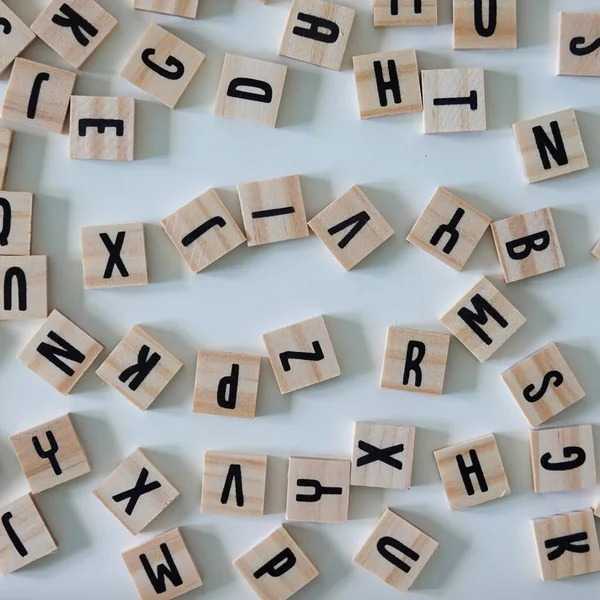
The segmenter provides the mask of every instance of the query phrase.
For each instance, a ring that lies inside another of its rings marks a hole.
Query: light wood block
[[[299,175],[298,175],[238,185],[238,191],[246,234],[249,246],[253,246],[300,238],[308,237],[309,233]]]
[[[526,321],[525,317],[484,277],[453,307],[441,318],[441,322],[451,331],[480,362],[486,362]]]
[[[585,393],[572,371],[561,354],[556,344],[551,343],[511,368],[502,373],[502,378],[532,427],[536,427],[583,398]]]
[[[8,164],[13,136],[13,131],[5,128],[0,128],[0,190],[4,190]],[[0,251],[2,251],[3,247],[0,247]]]
[[[0,305],[0,320],[27,319],[44,319],[48,316],[47,295],[47,256],[0,256],[0,281],[2,285],[2,301]]]
[[[438,22],[438,0],[374,0],[374,27],[405,26],[435,26]]]
[[[179,529],[175,528],[122,553],[123,559],[142,600],[170,600],[202,586],[202,580]]]
[[[282,525],[256,545],[248,552],[233,562],[234,566],[261,600],[286,600],[295,594],[318,576],[319,572]]]
[[[89,473],[91,469],[84,449],[81,444],[69,414],[67,414],[17,434],[10,437],[10,441],[24,474],[28,481],[32,492],[36,494]]]
[[[31,30],[4,2],[0,1],[0,19],[2,23],[2,35],[0,47],[0,74],[6,69],[20,53],[24,51],[36,38],[35,34]]]
[[[71,101],[70,130],[70,158],[77,159],[108,160],[129,161],[134,160],[134,150],[135,100],[131,98],[72,96]]]
[[[94,0],[52,0],[37,18],[31,26],[31,30],[64,59],[75,68],[79,68],[98,48],[117,25],[117,21]]]
[[[95,495],[114,516],[134,535],[142,531],[179,496],[179,492],[163,474],[154,466],[141,449],[138,449],[128,457],[105,479],[93,491]]]
[[[559,269],[566,266],[550,208],[545,208],[540,210],[502,220],[492,223],[491,228],[500,263],[506,283],[510,283]]]
[[[0,508],[0,575],[6,575],[58,550],[58,544],[39,510],[32,494],[28,494]]]
[[[235,516],[257,517],[264,515],[264,511],[267,465],[267,456],[232,454],[216,452],[205,452],[202,489],[201,512],[205,514],[213,514]]]
[[[554,515],[549,517],[533,519],[533,529],[540,563],[541,577],[544,581],[567,578],[599,571],[600,567],[600,551],[593,513],[591,509],[587,509],[563,514]]]
[[[121,76],[173,110],[182,96],[206,58],[204,54],[195,48],[154,23],[149,26],[121,73]]]
[[[133,4],[136,10],[140,10],[160,13],[194,19],[196,19],[199,0],[134,0]]]
[[[533,183],[575,172],[588,168],[588,161],[581,137],[574,109],[568,109],[537,118],[513,124],[513,132],[528,183]]]
[[[508,496],[511,493],[495,437],[492,433],[479,438],[457,444],[435,451],[434,456],[451,510],[459,510],[482,504],[490,501]]]
[[[584,489],[594,487],[597,482],[592,426],[588,425],[552,429],[532,430],[530,434],[530,446],[534,489],[535,493],[542,493]]]
[[[595,258],[600,259],[600,239],[595,245],[592,250],[591,253]]]
[[[438,542],[402,518],[388,507],[379,520],[375,528],[363,546],[354,559],[356,563],[373,574],[386,583],[401,592],[407,592],[420,574],[438,547]]]
[[[348,519],[351,462],[346,460],[315,458],[290,457],[289,462],[286,515],[288,521],[331,523],[345,523]]]
[[[323,317],[320,316],[262,335],[281,394],[286,394],[339,376],[341,372]]]
[[[82,257],[84,276],[84,284],[86,289],[97,289],[114,287],[135,286],[148,284],[148,278],[145,245],[144,228],[142,223],[114,224],[81,228]]]
[[[210,189],[206,192],[161,221],[161,225],[183,258],[194,273],[199,272],[243,243],[246,238],[214,189]]]
[[[18,358],[23,364],[62,394],[67,395],[95,360],[104,347],[55,309],[21,352]]]
[[[356,12],[353,9],[329,2],[320,0],[293,0],[290,12],[279,51],[280,55],[319,66],[335,70],[340,70]]]
[[[32,217],[33,213],[33,197],[32,193],[2,191],[0,195],[0,255],[16,255],[25,256],[31,254]]]
[[[408,242],[423,250],[457,271],[461,271],[486,232],[492,219],[444,188],[438,188],[427,206],[406,238]]]
[[[261,360],[260,356],[204,351],[198,353],[194,391],[193,412],[198,413],[250,419],[255,418]]]
[[[560,19],[558,75],[567,75],[600,77],[600,47],[597,42],[600,37],[600,13],[586,13],[560,12]]]
[[[282,97],[287,70],[286,66],[279,64],[231,54],[226,54],[214,108],[214,115],[270,127],[275,127]]]
[[[148,409],[153,402],[175,376],[184,364],[174,356],[140,327],[136,324],[121,341],[96,372],[100,378],[120,393],[139,409],[144,410]]]
[[[421,73],[422,81],[424,128],[425,134],[485,131],[487,129],[484,72],[483,68],[464,68],[458,69],[426,70]]]
[[[517,49],[517,0],[453,0],[454,50],[471,49]]]

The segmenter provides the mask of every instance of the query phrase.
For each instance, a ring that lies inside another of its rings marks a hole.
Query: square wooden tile
[[[135,100],[131,98],[72,96],[71,101],[70,128],[70,158],[77,159],[110,160],[129,161],[134,160],[134,152]]]
[[[290,457],[289,462],[287,495],[286,520],[291,521],[331,523],[342,523],[348,520],[351,462],[347,460],[316,458]]]
[[[206,192],[161,221],[161,225],[183,258],[194,273],[199,272],[244,242],[246,238],[214,189],[210,189]]]
[[[118,22],[94,0],[52,0],[37,18],[31,26],[31,30],[70,64],[78,69],[97,49],[116,26]]]
[[[191,555],[180,532],[179,528],[175,528],[151,539],[122,553],[123,559],[142,600],[170,600],[202,586],[202,580]]]
[[[530,435],[530,445],[534,490],[537,493],[555,492],[591,488],[597,484],[592,425],[586,425],[576,426],[551,429],[531,430]]]
[[[13,131],[5,128],[0,128],[0,190],[4,190],[8,164],[11,148],[12,147]],[[1,247],[1,237],[0,239],[0,245]],[[0,247],[0,250],[4,249]]]
[[[47,256],[0,256],[0,280],[3,289],[2,300],[0,304],[0,320],[29,319],[44,319],[48,316],[47,295]]]
[[[141,449],[137,449],[134,453],[129,456],[106,478],[92,491],[96,496],[113,515],[134,535],[140,532],[161,513],[179,496],[179,492],[170,482],[150,461]]]
[[[0,527],[0,575],[6,575],[58,550],[58,544],[39,510],[32,494],[28,494],[0,508],[2,527]]]
[[[69,414],[67,414],[17,434],[10,437],[10,441],[24,474],[28,481],[32,492],[36,494],[89,473],[91,469],[84,449],[81,444]]]
[[[288,68],[284,65],[232,54],[226,54],[214,108],[214,115],[275,128]]]
[[[206,58],[204,54],[195,48],[159,26],[153,23],[148,28],[122,71],[121,76],[173,110]]]
[[[287,531],[284,526],[280,526],[248,552],[233,562],[234,566],[261,600],[287,600],[319,575],[318,571]]]
[[[514,124],[513,132],[527,181],[533,183],[549,179],[588,168],[588,161],[581,137],[574,109],[568,109],[554,113]]]
[[[374,0],[374,26],[379,27],[402,26],[435,26],[438,22],[438,0]]]
[[[438,188],[422,214],[417,221],[406,239],[410,243],[423,250],[457,271],[461,271],[486,232],[492,219],[444,188]]]
[[[2,1],[0,1],[0,19],[3,23],[2,32],[2,50],[0,57],[0,74],[6,69],[20,53],[24,51],[37,37],[26,24]]]
[[[393,511],[387,508],[379,520],[375,528],[363,546],[354,559],[357,564],[369,571],[386,583],[401,592],[407,592],[413,584],[426,565],[438,546],[438,542],[403,519]]]
[[[481,2],[481,0],[453,0],[454,50],[469,49],[517,49],[517,0],[498,0]]]
[[[1,191],[0,196],[0,215],[1,219],[0,234],[0,255],[31,255],[31,240],[33,205],[33,197],[32,193]]]
[[[558,67],[558,75],[592,76],[596,77],[600,76],[600,47],[596,42],[600,37],[600,13],[592,13],[560,12],[559,54]]]
[[[341,372],[323,317],[320,316],[262,335],[281,394],[285,394],[339,376]]]
[[[525,318],[486,278],[482,278],[464,297],[441,318],[441,322],[451,331],[480,362],[485,362],[526,322]]]
[[[160,13],[194,19],[196,19],[199,0],[133,0],[134,9]]]
[[[140,327],[136,324],[121,341],[96,372],[100,378],[120,393],[139,409],[144,410],[148,409],[153,402],[175,376],[184,364],[174,356]]]
[[[538,426],[559,413],[584,397],[585,393],[572,371],[561,354],[556,344],[551,343],[511,368],[502,373],[502,378],[532,427]]]
[[[341,68],[342,63],[356,11],[350,8],[322,0],[293,0],[290,12],[279,51],[280,55],[326,68],[337,70]]]
[[[194,391],[193,412],[198,413],[243,418],[255,418],[261,360],[260,356],[204,351],[199,351],[198,355]]]
[[[23,364],[62,394],[67,395],[95,360],[104,347],[55,309],[17,357]]]

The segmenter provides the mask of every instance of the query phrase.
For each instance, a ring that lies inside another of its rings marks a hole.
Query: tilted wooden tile
[[[320,316],[262,335],[281,394],[285,394],[339,376],[341,372],[323,317]]]
[[[31,26],[31,30],[70,64],[78,69],[97,49],[116,26],[118,22],[94,0],[52,0],[37,18]]]
[[[47,295],[47,256],[0,256],[0,280],[3,289],[2,300],[0,304],[0,320],[23,319],[44,319],[48,316]]]
[[[18,358],[23,364],[62,394],[67,395],[95,360],[104,347],[55,309],[21,352]]]
[[[198,355],[194,391],[193,412],[198,413],[243,418],[255,418],[261,360],[261,356],[204,351],[199,351]]]
[[[31,241],[33,206],[33,197],[32,193],[1,191],[0,196],[0,214],[1,218],[0,241],[0,255],[16,255],[25,256],[31,254]]]
[[[134,535],[140,532],[161,513],[179,496],[179,492],[170,482],[150,461],[141,449],[137,449],[134,453],[129,456],[102,482],[93,491],[96,496],[113,515]]]
[[[441,318],[441,322],[451,331],[480,362],[486,362],[526,321],[525,317],[484,277],[453,307]]]
[[[22,51],[30,45],[36,38],[35,34],[31,30],[3,1],[0,1],[0,20],[2,24],[2,43],[0,47],[0,74],[4,71]]]
[[[248,552],[234,561],[234,566],[261,600],[286,600],[295,594],[318,576],[319,572],[286,530],[284,526],[280,526]]]
[[[12,144],[13,134],[12,130],[4,128],[0,128],[0,190],[4,190],[8,164]],[[0,246],[0,253],[5,249]]]
[[[226,53],[214,108],[214,115],[275,128],[288,68],[284,65]]]
[[[203,582],[179,529],[175,528],[151,539],[122,553],[123,559],[142,600],[170,600],[202,586]]]
[[[424,134],[483,131],[487,130],[484,72],[483,68],[463,68],[459,69],[425,70],[421,72],[422,81],[424,128]]]
[[[585,393],[572,371],[561,354],[556,344],[551,343],[511,368],[502,373],[502,378],[532,427],[535,427],[548,420],[584,397]]]
[[[161,225],[183,258],[194,273],[199,272],[243,243],[246,238],[214,189],[210,189],[206,192],[161,221]]]
[[[77,435],[69,414],[67,414],[17,434],[10,437],[10,441],[24,474],[28,481],[32,492],[36,494],[89,473],[91,469],[84,449]]]
[[[433,26],[438,24],[438,0],[374,0],[374,26],[379,27],[402,26]]]
[[[534,490],[537,493],[555,492],[590,488],[596,485],[597,481],[592,426],[588,425],[551,429],[531,430],[530,435],[530,449],[532,466]]]
[[[568,109],[537,118],[513,124],[513,132],[527,181],[533,183],[549,179],[588,168],[588,162],[579,129],[574,109]]]
[[[434,456],[451,510],[459,510],[471,507],[510,495],[510,489],[494,434],[489,434],[479,438],[457,444],[435,451]]]
[[[438,188],[422,214],[417,221],[406,239],[410,243],[423,250],[457,271],[461,271],[486,232],[491,222],[490,218],[444,188]]]
[[[469,49],[517,49],[517,0],[489,0],[485,1],[477,0],[453,0],[454,50]]]
[[[356,563],[373,574],[386,583],[401,592],[407,592],[425,567],[438,546],[439,543],[403,519],[388,507],[382,515],[372,533],[354,559]]]
[[[347,460],[316,458],[290,457],[289,462],[287,495],[286,520],[293,521],[331,523],[342,523],[348,520],[351,462]]]
[[[600,259],[600,239],[594,246],[591,252],[592,256],[593,256],[598,259]]]
[[[558,75],[592,76],[600,77],[600,47],[597,42],[600,37],[600,13],[590,13],[560,12],[560,19]]]
[[[133,0],[135,10],[141,10],[154,12],[194,19],[196,19],[199,0]]]
[[[140,326],[135,325],[121,341],[95,373],[120,393],[139,409],[146,410],[175,376],[184,364],[156,341]]]
[[[279,51],[280,55],[326,68],[337,70],[341,68],[342,63],[356,11],[350,8],[322,0],[293,0],[290,12]]]
[[[58,544],[39,510],[32,494],[28,494],[0,508],[0,575],[7,575],[58,550]]]
[[[532,519],[533,529],[539,558],[542,581],[555,580],[596,572],[600,570],[600,551],[593,513],[592,509],[587,509],[543,518]]]
[[[204,54],[195,48],[154,23],[149,26],[129,60],[121,72],[121,76],[167,106],[173,109],[191,82],[194,76],[206,58]]]

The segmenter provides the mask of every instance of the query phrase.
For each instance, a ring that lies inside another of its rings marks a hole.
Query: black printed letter
[[[545,395],[551,383],[555,387],[559,387],[564,382],[564,378],[561,372],[553,370],[545,374],[539,391],[534,393],[535,387],[533,383],[524,388],[523,395],[528,402],[533,403],[541,399]]]
[[[253,575],[255,579],[259,579],[265,575],[268,575],[274,578],[277,578],[282,576],[292,569],[296,564],[297,560],[295,555],[290,548],[286,548],[278,554],[264,565],[257,570]]]
[[[415,562],[419,560],[420,556],[417,552],[409,548],[396,539],[388,536],[385,536],[378,540],[376,547],[381,556],[393,565],[405,573],[410,573],[411,567],[391,552],[387,547],[390,547],[403,554]]]
[[[237,363],[232,365],[231,375],[223,377],[219,382],[217,390],[217,403],[221,408],[233,410],[236,406],[240,367]]]
[[[297,360],[301,360],[318,362],[325,358],[320,344],[318,341],[313,341],[313,353],[287,351],[280,354],[280,359],[284,372],[289,372],[291,369],[290,361],[294,359]]]
[[[55,14],[52,18],[52,22],[59,26],[67,28],[71,28],[73,34],[77,42],[82,46],[87,46],[90,40],[85,36],[84,31],[91,37],[95,37],[99,32],[95,27],[67,4],[63,3],[59,10],[64,15]]]
[[[487,324],[489,315],[503,328],[507,327],[508,323],[500,313],[486,300],[478,293],[470,300],[476,312],[466,307],[459,309],[458,315],[473,331],[488,346],[492,344],[492,340],[480,326]]]
[[[27,281],[25,273],[20,267],[11,267],[6,270],[4,280],[4,311],[11,311],[13,308],[13,296],[12,291],[13,277],[17,283],[18,305],[18,311],[27,311]]]
[[[226,226],[226,222],[223,218],[219,216],[210,219],[204,223],[182,238],[181,243],[185,248],[189,246],[204,234],[214,227],[218,227],[222,228]]]
[[[239,508],[244,506],[244,500],[241,465],[237,464],[231,464],[227,473],[226,479],[220,500],[223,505],[228,504],[232,486],[235,485],[236,504]]]
[[[149,473],[146,468],[142,468],[137,481],[133,488],[113,496],[112,499],[118,503],[128,499],[128,502],[125,511],[127,515],[131,515],[133,512],[141,496],[145,494],[153,491],[161,487],[161,483],[157,481],[146,483]]]
[[[56,475],[61,475],[63,471],[56,457],[59,449],[56,439],[52,431],[47,431],[46,436],[50,445],[49,450],[44,450],[42,447],[38,437],[34,436],[32,439],[32,443],[37,454],[43,459],[48,459]]]
[[[273,88],[268,82],[251,78],[246,78],[240,77],[232,80],[229,85],[227,91],[227,96],[229,97],[255,101],[267,104],[271,103],[273,96]],[[256,88],[259,92],[255,92],[239,89],[243,87]]]
[[[160,545],[160,549],[168,565],[160,564],[157,566],[155,574],[145,553],[140,555],[140,561],[156,593],[161,594],[165,592],[167,588],[166,580],[168,579],[174,587],[178,587],[183,584],[183,580],[177,568],[167,545],[164,543]]]
[[[118,232],[114,244],[107,233],[100,233],[99,235],[109,255],[105,270],[103,276],[104,279],[109,279],[113,276],[114,268],[116,267],[122,277],[129,277],[129,273],[120,255],[125,241],[126,233],[125,231]]]
[[[319,481],[311,479],[297,479],[297,487],[310,487],[314,489],[314,494],[296,494],[296,502],[307,503],[314,503],[319,502],[324,495],[342,495],[343,491],[341,487],[323,487]]]
[[[409,385],[410,377],[411,370],[415,375],[415,387],[420,387],[422,384],[422,370],[420,365],[424,358],[426,351],[426,347],[423,342],[411,340],[408,343],[407,347],[405,365],[403,377],[403,385]]]
[[[552,142],[542,126],[537,126],[533,127],[532,131],[542,164],[545,170],[549,170],[552,168],[549,153],[559,166],[567,165],[569,161],[559,125],[557,121],[551,121],[550,126],[554,142]]]
[[[471,461],[471,466],[467,466],[462,455],[457,455],[456,458],[457,464],[463,480],[464,485],[468,495],[471,496],[475,494],[475,490],[471,480],[472,473],[476,476],[481,492],[485,493],[489,489],[476,451],[472,448],[469,452],[469,456]]]
[[[332,236],[349,227],[353,227],[342,239],[338,244],[339,249],[344,249],[349,243],[363,228],[370,220],[370,216],[364,211],[361,212],[335,225],[328,229],[328,233]]]
[[[532,251],[542,251],[548,248],[550,244],[550,236],[549,232],[544,230],[544,231],[519,238],[506,243],[506,247],[509,257],[514,260],[522,260],[528,257]]]
[[[13,517],[12,512],[7,512],[2,516],[1,521],[10,540],[21,557],[24,557],[28,555],[28,552],[18,536],[15,531],[10,522]]]
[[[487,27],[483,24],[483,0],[475,0],[474,9],[474,24],[476,32],[483,37],[491,37],[496,32],[498,12],[497,0],[488,0],[489,10],[488,23]]]
[[[591,547],[587,544],[575,544],[575,542],[585,542],[588,538],[588,534],[585,532],[578,533],[551,539],[545,541],[544,544],[546,549],[554,548],[547,556],[548,560],[552,561],[557,559],[567,552],[572,552],[578,554],[588,553]]]
[[[162,358],[157,352],[153,352],[150,356],[150,347],[146,345],[142,345],[138,353],[137,363],[125,369],[119,376],[119,381],[125,383],[131,378],[133,378],[128,386],[132,391],[136,391],[159,362]]]
[[[2,229],[0,232],[0,246],[6,246],[9,242],[8,238],[10,234],[12,221],[12,210],[10,202],[5,198],[0,198],[0,207],[2,210],[3,215],[2,218]]]
[[[160,66],[151,60],[151,57],[156,54],[156,50],[147,47],[142,53],[141,58],[143,63],[156,73],[165,78],[171,80],[177,80],[184,76],[185,69],[183,63],[171,55],[166,58],[165,63],[166,66],[175,68],[171,71]]]
[[[373,64],[380,105],[380,106],[384,107],[388,106],[387,92],[388,90],[392,92],[393,99],[395,104],[400,104],[402,101],[399,81],[395,60],[388,60],[387,66],[389,74],[389,81],[385,80],[381,61],[375,61]]]
[[[441,240],[442,236],[446,233],[449,235],[449,239],[443,248],[443,252],[446,254],[450,254],[454,248],[459,239],[459,233],[456,228],[466,212],[461,208],[457,208],[449,223],[439,226],[438,228],[431,238],[430,243],[436,247]]]
[[[550,453],[546,453],[540,458],[540,463],[543,468],[549,471],[567,471],[581,467],[586,462],[586,453],[583,448],[575,446],[571,446],[563,448],[563,455],[565,459],[573,459],[565,461],[552,463],[551,461],[552,457]]]
[[[59,358],[64,358],[79,364],[83,363],[85,359],[85,355],[78,350],[63,338],[51,330],[47,335],[49,340],[61,347],[53,346],[43,341],[37,348],[37,351],[49,361],[68,376],[74,376],[74,370]]]
[[[293,34],[302,37],[325,43],[334,43],[338,40],[340,33],[338,25],[333,21],[316,16],[300,12],[297,16],[297,20],[309,24],[310,28],[294,27],[292,31]]]
[[[50,74],[43,72],[37,74],[35,78],[33,83],[29,101],[27,111],[27,119],[34,119],[36,115],[42,84],[46,81],[50,81]]]
[[[78,135],[81,137],[85,137],[88,128],[96,128],[99,134],[104,134],[107,128],[115,128],[117,137],[123,137],[124,133],[124,121],[121,119],[109,119],[87,118],[85,119],[80,119],[78,126]]]

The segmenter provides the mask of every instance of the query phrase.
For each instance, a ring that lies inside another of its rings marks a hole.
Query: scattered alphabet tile
[[[0,190],[4,190],[8,164],[11,148],[12,147],[13,131],[5,128],[0,128]],[[0,251],[4,250],[4,248],[0,247]]]
[[[343,59],[356,12],[350,8],[322,0],[293,0],[279,52],[280,55],[330,69],[337,70],[341,68]]]
[[[594,246],[591,252],[592,256],[593,256],[598,259],[600,259],[600,239]]]
[[[435,26],[438,22],[438,0],[420,0],[416,3],[415,0],[374,0],[374,27],[380,27],[403,26]]]
[[[24,51],[37,37],[33,32],[4,2],[0,1],[0,21],[3,23],[2,28],[2,44],[0,54],[0,74],[6,69],[20,53]]]
[[[100,378],[119,392],[139,409],[146,410],[174,377],[184,364],[169,352],[137,324],[129,332],[121,341],[96,372]]]
[[[203,582],[179,529],[175,528],[151,539],[122,553],[122,557],[142,600],[170,600],[202,586]]]
[[[283,92],[287,69],[284,65],[232,54],[226,54],[214,108],[214,115],[271,127],[275,127]]]
[[[407,592],[424,568],[438,547],[438,542],[427,535],[402,518],[388,507],[382,515],[373,531],[354,559],[356,563],[373,574],[386,583],[401,592]]]
[[[290,457],[289,462],[287,496],[286,519],[292,521],[330,523],[342,523],[348,520],[351,462],[347,460],[315,458]]]
[[[161,221],[161,225],[183,258],[194,273],[199,272],[243,243],[246,238],[214,189],[210,189],[206,192]]]
[[[539,559],[542,581],[557,580],[600,571],[600,551],[593,510],[587,509],[541,518],[533,519],[533,528]]]
[[[600,13],[560,12],[560,26],[558,75],[590,76],[595,77],[600,77],[600,47],[597,42],[600,37]]]
[[[27,319],[44,319],[48,316],[47,295],[47,256],[0,256],[0,279],[3,291],[0,304],[0,320]]]
[[[579,129],[574,109],[568,109],[554,113],[514,124],[513,132],[527,181],[533,183],[553,178],[585,169],[589,166]]]
[[[134,0],[134,9],[160,13],[194,19],[196,19],[199,0]]]
[[[453,0],[453,18],[454,50],[471,49],[517,49],[517,0],[502,0],[481,2],[480,0]]]
[[[55,309],[21,352],[18,358],[23,364],[62,394],[67,395],[95,360],[104,347]]]
[[[486,278],[482,278],[464,297],[441,318],[441,322],[451,331],[480,362],[485,362],[526,322],[525,318]]]
[[[193,412],[198,413],[251,419],[255,418],[261,360],[260,356],[204,351],[198,353],[194,391]]]
[[[150,461],[141,449],[138,449],[128,457],[94,490],[94,494],[115,517],[134,535],[140,532],[161,513],[179,496],[179,492],[170,482]]]
[[[261,600],[286,600],[308,584],[319,575],[318,571],[287,531],[284,526],[280,526],[248,552],[234,561],[234,566]]]
[[[147,30],[122,71],[121,76],[173,110],[182,96],[206,58],[204,54],[195,48],[156,24],[152,23]]]
[[[0,213],[2,220],[2,227],[0,231],[0,255],[26,256],[31,254],[32,219],[33,213],[33,197],[32,193],[1,191],[0,196]]]
[[[285,394],[339,376],[341,372],[323,317],[319,316],[266,334],[262,337],[281,393]]]
[[[536,427],[583,398],[585,393],[556,345],[551,343],[511,368],[502,373],[502,378],[525,416],[532,427]]]
[[[423,250],[452,268],[458,271],[462,270],[491,223],[491,219],[444,188],[438,188],[427,206],[406,238],[408,242]]]
[[[69,414],[67,414],[17,434],[10,437],[10,441],[24,474],[28,481],[32,492],[36,494],[89,473],[91,469],[84,449],[81,444]]]
[[[471,507],[510,495],[510,489],[494,434],[489,434],[479,438],[457,444],[435,451],[434,456],[451,510],[459,510]]]

